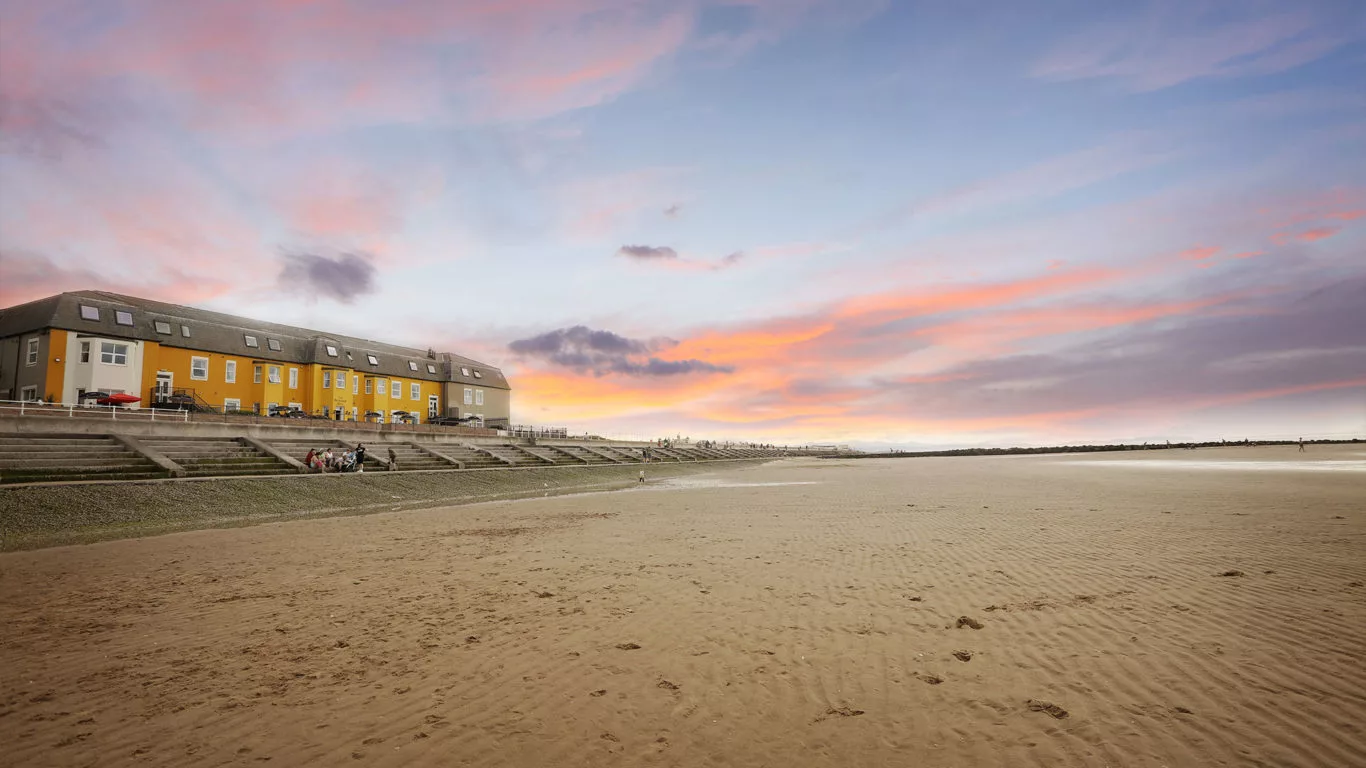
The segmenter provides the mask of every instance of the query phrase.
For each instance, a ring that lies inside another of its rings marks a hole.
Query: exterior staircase
[[[1,484],[90,480],[137,480],[169,477],[168,472],[118,441],[103,435],[60,436],[56,435],[0,435],[0,480]]]
[[[186,470],[188,477],[294,474],[296,470],[275,457],[259,451],[255,448],[233,438],[161,437],[146,437],[139,441],[148,449],[160,453]]]
[[[554,463],[542,457],[529,453],[518,446],[507,444],[500,445],[488,445],[480,446],[490,453],[505,460],[512,466],[550,466]]]

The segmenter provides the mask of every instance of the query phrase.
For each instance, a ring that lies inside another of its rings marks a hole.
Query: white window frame
[[[428,415],[429,419],[437,416],[440,414],[439,405],[439,396],[435,394],[428,395]]]
[[[165,321],[154,321],[154,330],[158,333],[164,335],[172,335],[172,329],[171,324]]]
[[[253,366],[253,384],[262,384],[263,369],[262,365],[257,364]]]
[[[470,369],[467,367],[462,367],[461,372],[463,376],[468,377],[471,375]]]
[[[411,371],[416,372],[419,370],[418,365],[415,361],[408,361],[408,366]]]
[[[325,389],[331,388],[332,372],[324,369],[323,373],[322,384],[322,388]]]
[[[374,366],[378,366],[379,362],[376,356],[371,354],[372,355],[367,355],[367,360],[368,364]]]
[[[113,342],[101,342],[101,364],[121,366],[126,366],[129,348],[129,344],[121,344]],[[109,352],[104,351],[106,346],[111,348]],[[108,361],[104,360],[106,355],[111,359]],[[117,359],[121,356],[123,357],[122,363]],[[120,347],[123,351],[120,353]]]
[[[377,379],[377,395],[387,395],[388,383],[388,379]]]
[[[90,363],[90,341],[81,341],[79,349],[79,363]]]
[[[482,372],[477,369],[473,371],[473,377],[476,378],[482,378]]]
[[[181,327],[181,333],[182,337],[187,338],[191,338],[190,326],[182,324]]]
[[[94,306],[81,304],[80,307],[80,315],[83,320],[92,321],[100,321],[100,313],[99,308]]]
[[[344,391],[346,388],[346,373],[343,371],[336,371],[334,375],[334,387]]]
[[[326,345],[325,348],[326,354],[331,357],[338,357],[338,348],[333,345]]]
[[[192,356],[191,360],[190,379],[196,381],[207,381],[209,377],[209,358],[201,356]],[[197,374],[195,369],[202,364],[202,371]]]
[[[281,367],[277,365],[271,365],[267,367],[267,379],[270,384],[278,384],[282,383],[282,374]]]
[[[20,402],[30,402],[38,400],[38,387],[35,385],[22,387],[20,391]]]
[[[225,383],[236,383],[237,377],[237,361],[235,360],[229,359],[224,361],[225,371]]]
[[[288,385],[290,389],[298,389],[299,369],[294,367],[290,367],[288,376],[289,383]]]
[[[374,382],[374,378],[366,378],[365,383],[365,394],[369,395],[373,394]]]
[[[415,401],[421,401],[421,391],[420,384],[416,382],[410,383],[409,398]]]
[[[241,411],[241,402],[240,398],[224,398],[224,411],[232,410],[237,411]]]
[[[37,364],[39,359],[40,341],[40,337],[33,337],[26,340],[26,366],[33,366]]]
[[[427,371],[429,374],[434,375],[437,373],[435,365],[430,363],[426,365]]]
[[[473,405],[473,388],[466,387],[464,390],[464,405]]]
[[[248,334],[244,334],[244,343],[249,348],[255,348],[259,349],[259,343],[257,337],[254,335]]]
[[[480,406],[484,406],[484,391],[480,389],[475,389],[475,405]]]
[[[116,320],[116,324],[130,327],[134,325],[133,315],[131,311],[123,310],[115,310]]]
[[[352,394],[355,395],[359,394],[360,378],[359,374],[353,373],[351,378],[352,384]]]
[[[267,338],[267,346],[269,350],[274,351],[282,351],[282,346],[281,342],[277,339],[271,338]]]
[[[296,402],[290,402],[286,405],[292,410],[302,411],[303,407],[302,403]]]
[[[390,387],[390,396],[394,399],[403,399],[403,395],[402,382],[398,380],[392,380]]]

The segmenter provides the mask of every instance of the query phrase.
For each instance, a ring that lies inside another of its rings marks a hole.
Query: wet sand
[[[1042,766],[1364,765],[1366,749],[1366,475],[1353,471],[1302,471],[1299,462],[1364,460],[1351,446],[1094,455],[782,462],[665,481],[626,491],[261,525],[0,555],[0,737],[15,765],[415,765]],[[1271,470],[1120,465],[1149,459],[1276,464]]]

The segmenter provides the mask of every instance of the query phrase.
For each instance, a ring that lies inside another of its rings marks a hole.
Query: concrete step
[[[151,463],[134,454],[127,454],[120,456],[95,458],[80,456],[64,456],[58,459],[34,458],[7,460],[0,460],[0,468],[24,469],[30,467],[44,467],[85,466],[91,467],[112,466],[151,465]]]
[[[0,470],[0,483],[7,484],[26,482],[63,482],[81,480],[113,480],[163,478],[168,475],[165,471],[136,467],[95,470],[83,468],[49,469],[15,472],[7,470]]]
[[[195,477],[244,476],[279,475],[288,474],[294,474],[294,469],[286,468],[281,465],[271,468],[244,468],[240,469],[224,468],[207,468],[187,469],[187,476]]]

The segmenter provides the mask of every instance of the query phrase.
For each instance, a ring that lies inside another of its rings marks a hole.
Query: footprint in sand
[[[1029,699],[1027,703],[1029,711],[1044,712],[1057,719],[1062,719],[1066,718],[1070,715],[1066,710],[1059,706],[1046,701]]]
[[[593,691],[588,694],[593,697],[599,697],[603,696],[607,693],[607,689],[601,689]]]
[[[957,620],[955,626],[958,628],[968,627],[975,630],[979,630],[983,628],[983,625],[978,621],[970,617],[964,616],[960,616]]]
[[[620,650],[634,650],[641,649],[642,646],[633,642],[624,643],[618,644],[615,647]]]
[[[972,652],[967,650],[957,650],[952,653],[953,657],[963,662],[967,662],[971,660],[973,656]]]
[[[1242,577],[1246,574],[1239,570],[1228,570],[1217,575],[1223,577]]]

